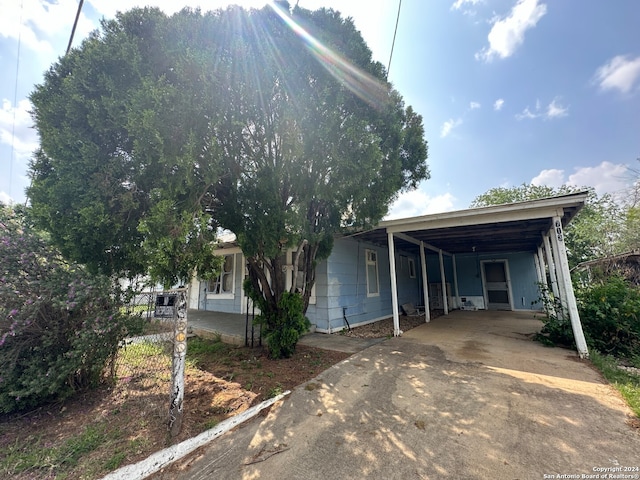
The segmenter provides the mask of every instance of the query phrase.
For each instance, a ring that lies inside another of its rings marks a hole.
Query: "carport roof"
[[[388,242],[388,233],[394,233],[394,241],[396,248],[409,251],[417,249],[420,243],[450,254],[537,251],[538,246],[542,243],[542,234],[549,231],[554,217],[561,217],[563,226],[568,224],[583,206],[589,192],[585,191],[565,195],[521,202],[462,210],[394,220],[382,221],[375,229],[351,235],[351,237],[386,246]]]

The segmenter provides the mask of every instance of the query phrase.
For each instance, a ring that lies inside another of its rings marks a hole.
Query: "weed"
[[[594,350],[590,351],[590,358],[592,362],[602,373],[607,380],[612,383],[615,388],[619,390],[621,394],[635,414],[640,418],[640,377],[618,368],[618,364],[615,358],[611,356],[605,356]]]
[[[267,398],[272,398],[277,396],[283,393],[283,388],[282,386],[279,382],[277,385],[269,389],[268,393],[267,394]]]
[[[104,469],[108,471],[114,470],[120,467],[126,457],[127,453],[122,451],[114,453],[112,457],[107,460],[104,465]]]
[[[204,430],[208,430],[214,428],[217,424],[218,426],[219,421],[215,419],[211,419],[207,421],[203,424],[203,426]]]

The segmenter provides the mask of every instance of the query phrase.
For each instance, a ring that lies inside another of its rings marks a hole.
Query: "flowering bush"
[[[29,225],[24,210],[0,205],[0,412],[5,413],[32,408],[48,401],[64,399],[78,389],[95,385],[102,379],[105,369],[114,358],[120,341],[126,333],[127,318],[120,313],[112,285],[108,278],[89,274],[83,267],[65,262],[43,236]]]

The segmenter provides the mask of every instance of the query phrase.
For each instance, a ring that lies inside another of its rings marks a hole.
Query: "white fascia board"
[[[475,208],[402,219],[383,221],[377,227],[385,227],[388,232],[394,232],[484,224],[489,223],[534,219],[557,216],[558,209],[564,213],[564,208],[571,207],[582,207],[588,195],[587,191],[560,197],[555,197],[509,204]]]
[[[558,207],[553,205],[545,206],[518,206],[509,205],[508,207],[502,206],[498,208],[487,207],[487,209],[475,209],[439,214],[402,220],[404,221],[395,220],[387,222],[381,222],[380,227],[385,227],[387,231],[393,233],[407,231],[424,230],[466,226],[527,220],[543,218],[552,218],[558,214]]]

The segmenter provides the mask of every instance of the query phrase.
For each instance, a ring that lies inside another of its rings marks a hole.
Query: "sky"
[[[564,185],[593,187],[599,195],[610,193],[621,199],[640,174],[640,34],[640,1],[564,0],[401,0],[298,0],[300,6],[309,9],[332,8],[352,19],[377,60],[389,68],[389,79],[408,104],[423,117],[431,178],[423,182],[417,190],[402,194],[390,208],[389,219],[468,208],[476,197],[495,187],[515,187],[524,183],[557,187]],[[44,72],[65,52],[77,10],[78,0],[0,0],[0,201],[24,203],[29,159],[39,142],[30,115],[29,93],[42,81]],[[233,3],[261,9],[266,0],[223,1],[219,0],[85,0],[73,43],[76,47],[104,19],[135,6],[157,5],[170,15],[185,6],[211,10]]]

